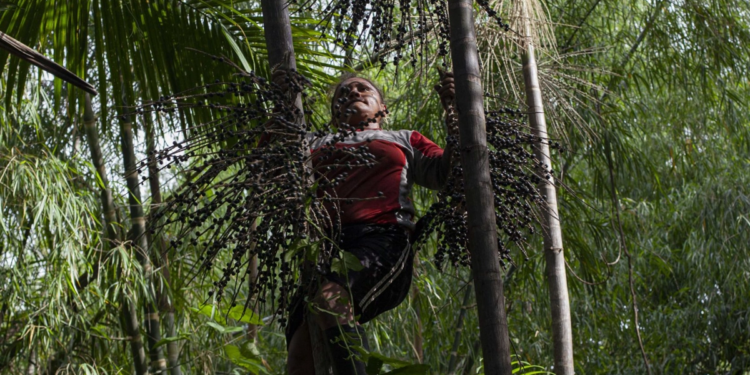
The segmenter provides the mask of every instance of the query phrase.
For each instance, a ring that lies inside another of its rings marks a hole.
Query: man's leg
[[[324,283],[316,297],[316,304],[321,311],[317,316],[318,323],[323,330],[334,362],[339,375],[366,375],[365,365],[360,359],[360,353],[350,347],[357,346],[369,349],[364,329],[356,324],[351,300],[347,291],[343,286],[332,282]]]
[[[309,375],[314,374],[314,366],[312,348],[307,322],[303,320],[299,327],[293,335],[289,345],[288,351],[287,370],[289,375]]]
[[[322,311],[316,315],[319,324],[323,330],[342,325],[354,324],[354,315],[348,291],[342,286],[336,283],[328,281],[323,284],[317,294],[315,300],[316,306]]]

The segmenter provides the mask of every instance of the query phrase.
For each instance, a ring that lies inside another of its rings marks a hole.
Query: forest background
[[[548,0],[536,3],[535,25],[542,35],[539,60],[543,93],[554,135],[568,151],[552,156],[560,184],[560,211],[568,268],[576,369],[585,374],[646,374],[642,349],[654,374],[745,374],[750,367],[750,290],[748,167],[750,163],[748,84],[750,3],[742,0]],[[279,325],[269,322],[266,311],[252,317],[220,313],[222,305],[212,306],[208,291],[221,272],[195,279],[198,250],[189,243],[171,253],[152,278],[146,278],[130,246],[109,246],[104,214],[115,215],[121,239],[131,226],[124,166],[128,153],[121,122],[132,124],[135,156],[142,159],[149,147],[162,148],[209,118],[196,115],[126,116],[130,107],[232,76],[233,68],[198,51],[228,58],[244,68],[268,76],[259,3],[202,0],[62,1],[17,0],[0,2],[0,30],[43,53],[96,86],[99,93],[88,110],[83,92],[1,51],[0,166],[0,373],[132,373],[132,359],[123,325],[123,295],[142,311],[152,280],[167,302],[158,303],[165,337],[158,344],[170,357],[171,373],[283,373],[286,349]],[[369,324],[372,345],[391,369],[420,362],[430,366],[430,373],[482,373],[477,323],[466,269],[435,269],[429,249],[419,254],[412,293],[404,305]],[[423,63],[391,65],[380,71],[365,45],[347,50],[326,34],[315,10],[301,11],[292,6],[292,26],[299,70],[313,82],[317,116],[325,116],[326,90],[349,65],[383,85],[392,115],[389,127],[416,129],[442,145],[444,137],[440,105],[431,87],[437,80],[434,36]],[[515,270],[506,274],[506,305],[514,354],[518,360],[552,370],[550,315],[540,238],[530,239],[527,258],[514,248]],[[476,7],[486,91],[523,110],[521,59],[509,33],[502,32]],[[434,194],[420,189],[413,197],[421,213],[428,207]],[[161,193],[166,198],[182,177],[164,175]],[[102,186],[111,188],[114,211],[102,210]],[[489,2],[503,16],[515,9],[511,2]],[[144,183],[140,192],[148,209],[156,192]],[[96,131],[102,159],[92,158],[92,130]],[[634,307],[640,315],[638,328],[633,323]],[[635,329],[644,340],[641,350]]]

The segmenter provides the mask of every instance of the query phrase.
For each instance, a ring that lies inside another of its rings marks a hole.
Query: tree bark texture
[[[552,173],[549,145],[549,139],[544,112],[534,47],[528,37],[523,58],[523,71],[529,116],[529,122],[533,132],[540,140],[534,147],[535,156],[542,165],[537,172],[543,178],[539,185],[539,189],[547,202],[542,213],[543,241],[552,317],[552,325],[554,356],[554,372],[558,375],[574,375],[573,346],[570,307],[561,229],[558,212],[556,190]],[[526,13],[526,36],[530,35],[530,28],[528,16]]]
[[[149,348],[151,367],[155,373],[164,373],[166,369],[166,363],[163,357],[161,347],[155,349],[155,343],[160,340],[160,322],[158,312],[154,305],[153,284],[151,280],[152,266],[147,253],[149,249],[145,231],[145,219],[139,184],[139,174],[136,168],[136,159],[134,150],[133,139],[132,123],[128,115],[121,115],[121,145],[123,156],[126,183],[128,190],[131,221],[130,239],[132,247],[138,261],[142,267],[149,284],[148,290],[150,295],[145,297],[145,325]]]
[[[473,18],[473,0],[449,0],[450,38],[451,55],[453,63],[456,91],[456,107],[459,117],[461,162],[464,171],[468,226],[469,250],[471,254],[471,264],[475,289],[485,370],[487,374],[508,375],[512,373],[510,354],[510,347],[504,302],[502,274],[498,254],[498,242],[494,206],[494,198],[490,175],[481,79]]]
[[[296,60],[293,45],[290,20],[286,0],[261,0],[266,44],[269,55],[269,62],[271,69],[278,66],[291,70],[296,68]],[[329,375],[332,369],[332,362],[328,353],[323,331],[310,314],[306,314],[307,324],[310,334],[315,366],[315,375]],[[294,102],[300,114],[304,113],[301,95],[297,95]],[[309,275],[303,275],[303,279],[308,280]],[[304,273],[312,271],[309,266]],[[304,116],[300,116],[300,120],[304,122]]]

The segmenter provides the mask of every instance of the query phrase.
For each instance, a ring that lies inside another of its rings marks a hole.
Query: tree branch
[[[601,2],[601,0],[597,0],[592,7],[588,10],[586,14],[583,18],[579,23],[565,43],[562,45],[561,49],[564,51],[568,49],[573,40],[577,33],[585,23],[590,15],[592,14],[595,9]]]
[[[633,45],[623,58],[620,63],[616,66],[614,71],[622,73],[624,71],[625,67],[632,57],[653,26],[660,13],[662,6],[665,0],[661,0],[656,5],[654,11],[650,16],[641,32]],[[614,86],[618,83],[622,76],[621,74],[613,76],[606,90],[599,101],[603,101],[614,88]]]

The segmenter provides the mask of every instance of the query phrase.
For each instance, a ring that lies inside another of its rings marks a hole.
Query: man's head
[[[343,76],[341,80],[334,88],[331,104],[331,109],[333,120],[335,124],[347,124],[353,127],[362,127],[366,129],[379,129],[382,118],[385,115],[386,109],[383,92],[371,80],[353,75]]]

